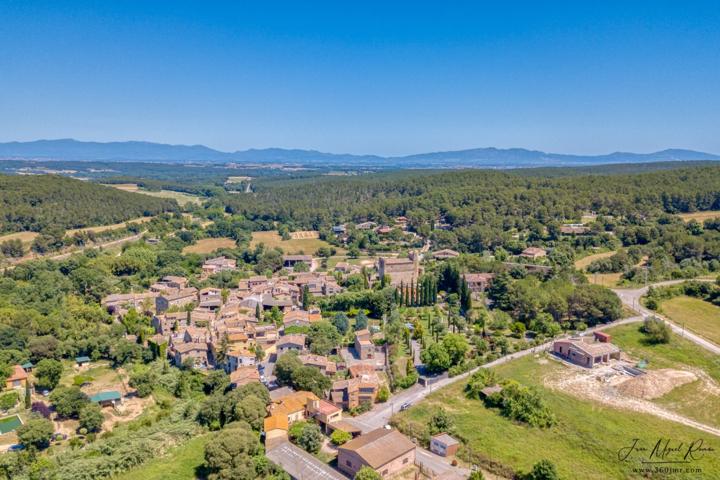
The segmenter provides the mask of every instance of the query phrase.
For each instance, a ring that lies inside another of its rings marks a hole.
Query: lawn
[[[187,442],[170,450],[166,455],[154,459],[137,468],[128,471],[113,478],[113,480],[185,480],[198,478],[196,473],[204,462],[204,447],[212,434],[205,434],[193,438]]]
[[[253,248],[260,243],[264,244],[266,248],[271,248],[280,247],[287,254],[306,254],[313,255],[320,247],[332,247],[329,243],[317,238],[309,238],[282,240],[277,231],[263,231],[261,232],[253,232],[250,248]],[[334,246],[339,254],[344,253],[344,250]]]
[[[720,218],[720,213],[719,209],[714,211],[705,211],[695,212],[689,213],[679,214],[679,216],[683,221],[688,222],[692,220],[695,220],[701,223],[708,219]]]
[[[679,325],[683,325],[688,329],[719,345],[720,343],[720,307],[714,305],[700,299],[687,296],[679,296],[669,300],[663,301],[661,305],[661,310],[666,316]]]
[[[720,446],[720,439],[685,426],[646,414],[617,409],[587,401],[544,387],[543,378],[568,367],[553,361],[546,362],[543,358],[525,357],[495,368],[502,377],[515,379],[525,385],[535,386],[559,421],[556,426],[543,430],[511,422],[492,409],[487,409],[479,401],[467,399],[462,392],[465,382],[461,381],[431,394],[426,399],[400,415],[424,427],[434,408],[443,408],[454,420],[459,436],[465,438],[470,451],[485,459],[485,465],[495,461],[519,471],[528,471],[534,463],[545,458],[555,463],[562,478],[605,479],[644,478],[632,470],[641,464],[638,456],[631,462],[621,462],[618,458],[618,450],[629,445],[636,438],[645,446],[651,448],[661,437],[688,443],[700,438],[717,450]],[[685,340],[677,339],[670,345],[651,347],[642,344],[642,336],[638,331],[638,325],[629,325],[609,330],[617,344],[640,358],[648,358],[652,368],[676,366],[682,363],[703,368],[716,379],[720,372],[720,365],[710,356]],[[720,471],[720,456],[709,455],[691,465],[702,468],[708,479]],[[666,405],[678,399],[664,397],[658,402]],[[718,410],[713,402],[703,404],[706,410]],[[699,478],[696,476],[679,474],[671,478]],[[680,388],[665,397],[685,394]],[[709,417],[717,414],[706,412]]]
[[[236,243],[233,239],[225,237],[220,237],[218,238],[207,238],[199,240],[193,245],[184,248],[182,252],[185,254],[190,253],[205,254],[214,252],[216,250],[226,248],[231,249],[236,247]]]

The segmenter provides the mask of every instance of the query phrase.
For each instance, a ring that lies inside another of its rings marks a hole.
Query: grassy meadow
[[[638,458],[628,463],[618,460],[618,450],[626,446],[636,438],[651,448],[660,437],[688,443],[700,438],[717,450],[720,449],[720,439],[694,429],[647,414],[613,408],[547,388],[542,380],[549,375],[562,375],[567,366],[541,357],[521,358],[496,368],[497,374],[536,388],[558,420],[557,425],[548,429],[533,428],[508,420],[493,409],[487,409],[480,401],[467,399],[463,393],[464,380],[431,394],[425,400],[400,415],[422,428],[435,409],[442,409],[453,418],[458,434],[466,440],[465,448],[485,459],[488,464],[494,462],[525,473],[540,459],[550,459],[557,467],[561,478],[608,479],[645,478],[632,469],[641,467]],[[711,355],[685,340],[674,337],[671,345],[649,346],[644,344],[635,324],[607,330],[613,335],[613,341],[635,357],[648,359],[650,368],[677,368],[683,366],[701,368],[713,378],[720,378],[720,363]],[[696,402],[678,412],[688,415],[691,408],[707,410],[705,421],[715,424],[718,396],[691,398],[701,386],[699,381],[684,386],[657,400],[658,404],[671,408],[673,402],[690,401]],[[709,455],[692,465],[702,468],[708,479],[720,474],[720,456]],[[697,476],[680,474],[670,478],[698,478]],[[704,413],[694,417],[702,422]]]
[[[225,237],[221,237],[217,238],[207,238],[198,240],[195,244],[185,247],[181,253],[185,254],[189,253],[204,254],[212,253],[216,250],[224,248],[235,248],[236,244],[235,240]]]
[[[320,247],[331,247],[331,245],[323,240],[316,238],[308,238],[283,240],[277,231],[252,232],[252,239],[250,244],[250,248],[254,248],[258,244],[263,243],[266,248],[271,248],[280,247],[287,254],[306,254],[313,255]],[[344,249],[336,248],[339,253],[344,253]]]
[[[680,296],[664,301],[661,304],[662,313],[679,325],[683,325],[689,330],[717,344],[720,344],[720,307],[700,299],[687,296]]]
[[[596,253],[581,258],[575,261],[575,267],[579,270],[583,270],[593,262],[593,261],[601,259],[610,257],[616,253],[616,251],[608,251],[606,252]]]
[[[189,203],[193,203],[200,204],[203,200],[198,196],[180,192],[172,191],[168,190],[152,191],[140,188],[136,183],[126,183],[124,184],[104,184],[106,185],[121,190],[130,192],[139,193],[155,197],[175,199],[181,207]]]
[[[187,442],[171,449],[167,454],[152,460],[141,466],[114,477],[113,480],[190,480],[198,477],[204,463],[204,446],[210,438],[212,434],[204,434],[193,438]]]

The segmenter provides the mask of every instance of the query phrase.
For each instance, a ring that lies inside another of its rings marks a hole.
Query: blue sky
[[[93,1],[53,2],[0,0],[0,141],[63,138],[105,141],[130,139],[205,145],[224,150],[270,147],[309,148],[335,152],[398,154],[489,146],[530,148],[565,153],[598,153],[688,148],[720,153],[720,8],[712,2],[613,1],[531,2],[347,2]]]

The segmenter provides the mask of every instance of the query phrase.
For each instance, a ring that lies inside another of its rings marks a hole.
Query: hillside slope
[[[0,175],[0,232],[35,231],[42,231],[52,227],[67,229],[118,223],[137,217],[153,215],[168,211],[176,211],[180,208],[174,200],[154,197],[121,191],[116,189],[65,177],[44,175],[32,176],[10,176]]]

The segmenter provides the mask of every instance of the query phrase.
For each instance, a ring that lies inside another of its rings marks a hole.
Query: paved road
[[[554,339],[539,346],[504,356],[461,375],[441,380],[427,387],[423,387],[418,384],[393,396],[389,402],[382,404],[376,404],[371,411],[348,420],[360,428],[365,433],[384,426],[388,424],[393,414],[399,411],[400,406],[405,403],[414,403],[423,399],[433,391],[444,387],[467,378],[480,368],[491,368],[506,363],[510,361],[550,349]],[[607,324],[602,324],[584,331],[581,335],[588,335],[598,330],[620,325],[642,322],[647,315],[658,315],[640,306],[639,298],[647,292],[647,287],[636,289],[614,290],[624,304],[642,315],[623,319]],[[418,447],[417,454],[417,462],[439,474],[446,470],[453,469],[462,474],[467,475],[458,468],[452,466],[443,458],[433,454],[425,449]],[[720,347],[687,331],[668,321],[673,330],[694,342],[720,355]],[[653,286],[664,286],[680,283],[686,280],[653,283]]]
[[[619,297],[626,306],[641,314],[641,319],[648,316],[655,316],[666,321],[673,331],[675,333],[682,336],[713,353],[720,355],[720,346],[694,333],[687,330],[682,326],[678,325],[667,318],[642,306],[640,302],[640,298],[647,293],[649,287],[644,287],[633,289],[615,289],[613,290]],[[651,285],[654,287],[668,286],[678,284],[687,281],[683,279],[656,283]],[[700,281],[713,281],[701,279]]]
[[[389,402],[382,404],[375,404],[372,410],[356,417],[347,419],[365,433],[384,426],[388,424],[393,414],[398,412],[401,405],[407,402],[412,404],[423,399],[431,392],[467,378],[481,368],[490,368],[501,365],[510,361],[550,349],[554,339],[538,346],[501,357],[493,361],[458,376],[446,378],[426,387],[417,384],[410,388],[392,396]],[[439,474],[449,471],[453,471],[458,474],[467,477],[470,472],[466,469],[452,466],[446,458],[438,456],[419,446],[416,453],[416,463]],[[582,335],[587,335],[597,330],[619,325],[642,322],[643,316],[636,316],[601,325],[587,330]]]
[[[405,403],[414,403],[426,397],[431,392],[467,378],[481,368],[490,368],[501,365],[510,361],[550,349],[555,338],[541,345],[507,355],[457,376],[445,378],[425,387],[418,384],[391,397],[391,400],[386,403],[375,404],[372,410],[349,420],[365,432],[370,431],[388,424],[393,414],[398,412],[401,405]],[[615,326],[643,321],[643,316],[636,316],[597,326],[584,331],[581,335],[589,335],[595,331]]]

